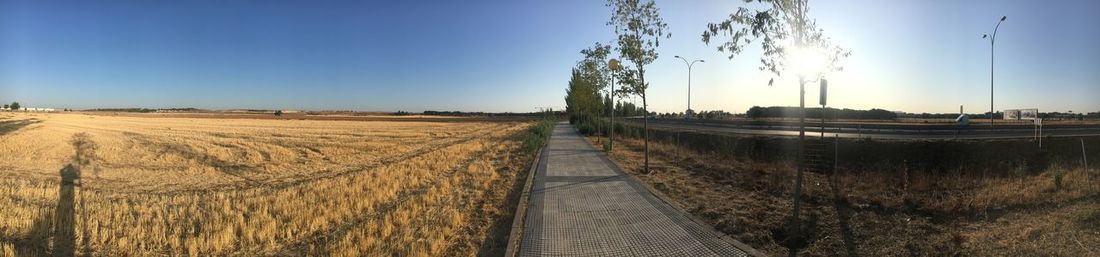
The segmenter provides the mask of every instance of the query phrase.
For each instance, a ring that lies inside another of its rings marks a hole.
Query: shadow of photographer
[[[70,162],[59,170],[60,179],[57,205],[52,212],[46,212],[32,223],[32,226],[26,237],[15,244],[15,255],[20,256],[76,256],[76,233],[77,187],[81,186],[82,167],[89,167],[96,158],[95,153],[97,146],[86,133],[77,133],[70,142],[76,152]],[[88,231],[84,231],[85,238],[84,255],[90,255],[90,246],[87,239]],[[83,209],[83,195],[81,195],[80,208]],[[87,224],[86,216],[83,223]]]

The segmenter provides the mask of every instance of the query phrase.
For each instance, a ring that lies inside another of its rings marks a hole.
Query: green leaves
[[[598,91],[605,91],[610,85],[610,79],[611,71],[607,64],[608,57],[611,52],[611,46],[599,43],[595,43],[595,46],[582,50],[581,53],[585,57],[578,64],[577,68],[581,70],[585,78],[592,81]]]
[[[610,46],[597,43],[593,46],[580,52],[584,57],[573,69],[566,95],[567,110],[570,114],[572,121],[582,121],[593,120],[604,110],[603,93],[610,85],[610,69],[607,65],[607,59],[611,52]]]
[[[717,23],[710,23],[701,36],[703,42],[709,44],[717,38],[722,37],[729,38],[716,46],[718,51],[728,53],[731,60],[756,40],[761,40],[762,53],[760,70],[766,70],[778,77],[788,68],[787,55],[792,48],[815,48],[826,54],[827,62],[824,72],[843,70],[838,61],[850,55],[849,51],[833,45],[828,38],[823,36],[823,30],[817,28],[816,21],[808,16],[808,0],[745,0],[747,6],[762,2],[767,7],[761,10],[751,10],[745,7],[740,7],[725,20]],[[819,74],[798,74],[814,79],[823,75]],[[774,81],[774,76],[769,82],[769,87]]]
[[[633,94],[645,97],[645,92],[648,86],[644,78],[644,66],[650,64],[658,58],[657,48],[662,37],[667,38],[671,37],[667,25],[659,15],[659,10],[652,0],[608,0],[607,6],[612,7],[612,16],[607,24],[613,27],[617,38],[617,45],[616,49],[624,60],[629,62],[616,77],[623,86],[619,91],[629,94]]]

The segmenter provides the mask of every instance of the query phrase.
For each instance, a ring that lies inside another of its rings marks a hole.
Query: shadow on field
[[[22,120],[0,120],[0,136],[17,130],[30,125],[41,122],[40,120],[34,119],[26,119]]]
[[[46,212],[40,217],[33,222],[30,230],[25,237],[17,239],[13,242],[15,256],[24,256],[28,257],[41,256],[49,256],[48,242],[52,218],[52,213]]]
[[[74,185],[80,181],[80,171],[78,167],[72,164],[68,164],[58,172],[61,177],[58,194],[58,202],[53,212],[45,212],[33,222],[30,230],[25,237],[14,242],[14,248],[16,256],[75,256],[75,222]],[[51,248],[51,236],[53,244]]]
[[[60,171],[61,179],[61,184],[59,188],[59,197],[58,204],[55,210],[53,250],[54,256],[74,256],[75,242],[75,225],[74,184],[79,183],[80,177],[80,169],[72,164],[68,164]]]
[[[60,179],[57,204],[53,212],[46,212],[32,223],[32,227],[25,237],[15,242],[15,256],[75,256],[76,246],[75,226],[76,202],[75,187],[81,183],[82,167],[89,167],[96,158],[95,151],[97,146],[87,133],[78,133],[72,137],[70,142],[76,152],[70,163],[64,166],[59,172]],[[87,256],[91,254],[89,243],[86,239],[82,255]],[[84,238],[88,238],[88,231],[84,230]],[[84,201],[80,201],[81,209]],[[83,223],[87,224],[86,216]]]
[[[851,228],[850,223],[852,211],[849,207],[850,203],[846,196],[840,192],[840,186],[835,173],[830,178],[830,185],[833,196],[833,203],[837,216],[845,248],[849,256],[853,257],[858,256],[854,235]]]
[[[179,143],[156,141],[142,134],[130,132],[123,132],[124,135],[137,142],[142,146],[149,148],[158,155],[169,154],[192,160],[201,164],[213,167],[223,174],[238,178],[247,183],[255,184],[259,182],[245,175],[245,173],[255,170],[255,166],[240,164],[218,158],[218,157],[207,153],[202,149],[197,149],[189,145]],[[222,145],[222,147],[238,147],[230,145]]]

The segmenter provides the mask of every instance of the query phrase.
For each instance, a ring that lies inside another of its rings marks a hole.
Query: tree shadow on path
[[[840,186],[835,174],[833,174],[830,179],[830,185],[833,196],[834,207],[838,218],[838,222],[840,226],[841,232],[845,247],[849,256],[854,257],[858,256],[855,240],[850,223],[852,212],[849,207],[850,203],[843,193],[840,192]]]

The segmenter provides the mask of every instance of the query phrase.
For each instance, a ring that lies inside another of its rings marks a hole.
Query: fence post
[[[1039,147],[1041,150],[1042,146],[1042,138],[1043,140],[1042,129],[1043,128],[1042,119],[1040,118],[1036,120],[1039,122],[1039,131],[1038,129],[1039,135]]]
[[[1082,156],[1084,168],[1084,171],[1086,175],[1086,182],[1090,182],[1091,180],[1092,175],[1089,171],[1089,168],[1087,160],[1087,154],[1083,138],[1079,139],[1081,140]]]
[[[834,168],[833,172],[834,178],[838,172],[839,141],[839,133],[835,134],[834,133],[835,138],[834,145]]]

